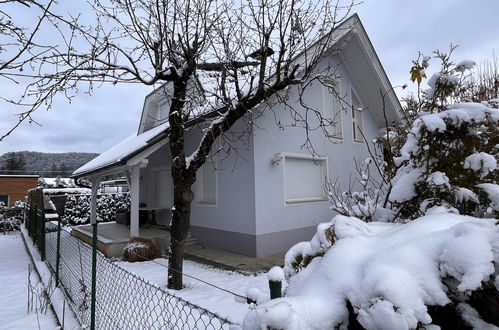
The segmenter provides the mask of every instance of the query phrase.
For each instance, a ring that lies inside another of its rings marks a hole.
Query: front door
[[[154,172],[154,188],[155,186],[154,195],[154,207],[159,208],[164,208],[171,209],[173,205],[173,188],[171,173],[171,169],[159,169]]]

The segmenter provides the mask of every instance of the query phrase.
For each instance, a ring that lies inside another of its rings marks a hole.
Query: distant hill
[[[38,174],[45,177],[68,176],[75,170],[97,156],[97,153],[70,152],[62,153],[48,153],[28,151],[19,151],[15,152],[9,152],[0,156],[0,174]]]

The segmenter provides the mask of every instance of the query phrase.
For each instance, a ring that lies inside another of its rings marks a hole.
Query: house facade
[[[330,210],[325,185],[331,181],[347,189],[355,172],[355,160],[363,160],[370,156],[365,141],[371,141],[387,123],[400,123],[400,105],[358,17],[354,15],[344,23],[346,27],[338,41],[341,45],[341,52],[329,52],[316,67],[318,73],[334,66],[334,89],[317,82],[312,83],[303,95],[301,104],[298,98],[298,87],[290,88],[286,105],[270,98],[270,109],[257,109],[232,127],[231,132],[238,137],[230,142],[230,152],[223,148],[224,140],[217,141],[212,155],[198,172],[194,190],[195,197],[191,212],[191,233],[201,244],[254,257],[265,257],[285,250],[297,242],[310,239],[319,223],[330,220],[334,215]],[[132,220],[140,205],[157,210],[156,219],[158,223],[168,224],[171,216],[173,189],[170,169],[171,159],[168,144],[166,116],[168,112],[168,103],[161,94],[152,92],[146,98],[138,132],[76,171],[75,176],[99,177],[107,174],[123,172],[128,175],[132,199]],[[194,151],[203,133],[202,123],[188,128],[185,138],[188,155]],[[310,116],[307,130],[297,124],[291,113],[304,113],[303,103],[321,115]],[[332,126],[320,127],[319,117],[330,119]],[[131,237],[140,235],[138,226],[131,224]],[[380,92],[386,96],[384,104]]]
[[[0,202],[3,202],[7,207],[12,207],[16,201],[24,201],[27,195],[29,190],[38,186],[38,175],[0,175]]]

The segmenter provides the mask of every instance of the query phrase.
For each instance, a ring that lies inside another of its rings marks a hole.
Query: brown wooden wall
[[[0,177],[0,195],[9,195],[9,207],[13,206],[16,201],[20,200],[24,201],[26,196],[28,195],[28,190],[34,188],[38,186],[38,177]]]

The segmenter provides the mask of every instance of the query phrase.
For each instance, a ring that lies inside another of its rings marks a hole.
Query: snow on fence
[[[150,329],[154,328],[171,329],[229,329],[231,322],[211,312],[186,301],[158,286],[145,280],[118,266],[105,257],[102,253],[98,252],[97,257],[96,323],[96,329]],[[70,306],[77,316],[82,325],[90,325],[91,311],[91,296],[92,248],[64,230],[58,230],[57,224],[47,223],[46,244],[46,259],[52,271],[58,274],[57,281],[64,292]],[[57,250],[58,231],[60,235],[59,254]]]

